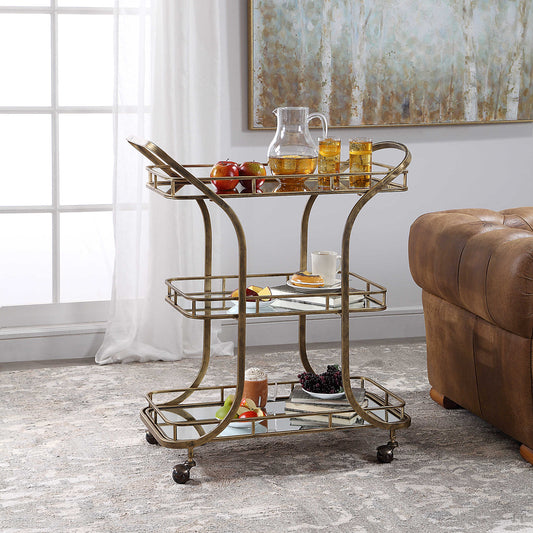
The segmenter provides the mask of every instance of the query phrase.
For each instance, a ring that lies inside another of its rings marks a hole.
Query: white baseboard
[[[103,323],[86,324],[32,328],[0,328],[0,363],[85,358],[94,356],[103,339],[105,328]],[[382,340],[425,337],[423,311],[421,307],[389,309],[381,312],[352,314],[350,321],[350,340]],[[278,320],[266,319],[249,319],[247,326],[247,346],[258,346],[292,345],[298,343],[298,317],[283,317]],[[308,318],[307,327],[307,343],[340,342],[340,321],[338,317],[313,316]],[[235,321],[222,321],[221,340],[237,340],[237,327]]]
[[[105,329],[105,323],[92,323],[90,324],[73,324],[62,326],[26,327],[6,328],[0,329],[0,363],[13,362],[70,359],[93,357],[103,340]]]

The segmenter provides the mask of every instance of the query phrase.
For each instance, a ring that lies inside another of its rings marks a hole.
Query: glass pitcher
[[[319,118],[322,124],[322,136],[327,138],[327,119],[322,113],[310,113],[308,107],[279,107],[273,111],[277,118],[277,128],[276,133],[268,149],[267,157],[272,174],[279,176],[297,174],[313,174],[317,165],[318,149],[310,134],[308,124],[313,118]],[[307,176],[295,178],[278,178],[281,184],[277,191],[287,191],[302,190]]]

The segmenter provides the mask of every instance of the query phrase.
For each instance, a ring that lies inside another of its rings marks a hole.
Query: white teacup
[[[341,256],[336,253],[338,252],[330,251],[316,251],[311,253],[312,273],[314,275],[320,275],[324,280],[324,285],[334,285],[337,281],[338,261],[340,260]]]

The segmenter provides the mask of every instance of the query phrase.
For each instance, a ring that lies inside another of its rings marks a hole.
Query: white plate
[[[241,426],[237,428],[237,423],[232,422],[218,435],[223,436],[234,436],[250,434],[252,433],[251,423],[242,423],[238,425]],[[262,433],[266,433],[268,430],[264,425],[256,423],[255,430],[256,434]],[[247,425],[250,424],[250,426]]]
[[[274,311],[270,304],[270,301],[266,302],[259,302],[259,312]],[[246,302],[246,313],[256,313],[256,301],[253,302]],[[227,310],[227,314],[238,314],[239,307],[237,302],[232,307]]]
[[[253,423],[250,421],[236,421],[234,422],[230,422],[228,426],[233,427],[239,429],[243,429],[248,428],[248,429],[252,428]],[[259,424],[258,425],[258,421],[256,421],[256,429]]]
[[[306,393],[315,398],[320,399],[339,399],[344,398],[345,394],[344,392],[334,393],[333,394],[319,393],[312,392],[302,388]]]
[[[290,279],[285,283],[289,286],[297,290],[304,292],[326,292],[342,288],[341,287],[341,280],[338,281],[332,285],[325,285],[321,287],[309,287],[297,285],[293,284]]]
[[[233,427],[239,429],[251,429],[253,425],[252,419],[247,419],[245,418],[241,419],[235,418],[233,421],[228,424],[228,427]],[[253,419],[255,421],[256,429],[256,431],[259,425],[260,421],[261,423],[263,417],[257,417]]]

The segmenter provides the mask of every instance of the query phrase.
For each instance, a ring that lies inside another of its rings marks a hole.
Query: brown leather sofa
[[[445,408],[463,407],[492,424],[521,443],[520,451],[525,460],[533,463],[533,207],[523,207],[498,212],[482,209],[462,209],[423,214],[412,224],[409,237],[409,259],[412,278],[421,288],[426,330],[428,376],[431,387],[431,397]]]

